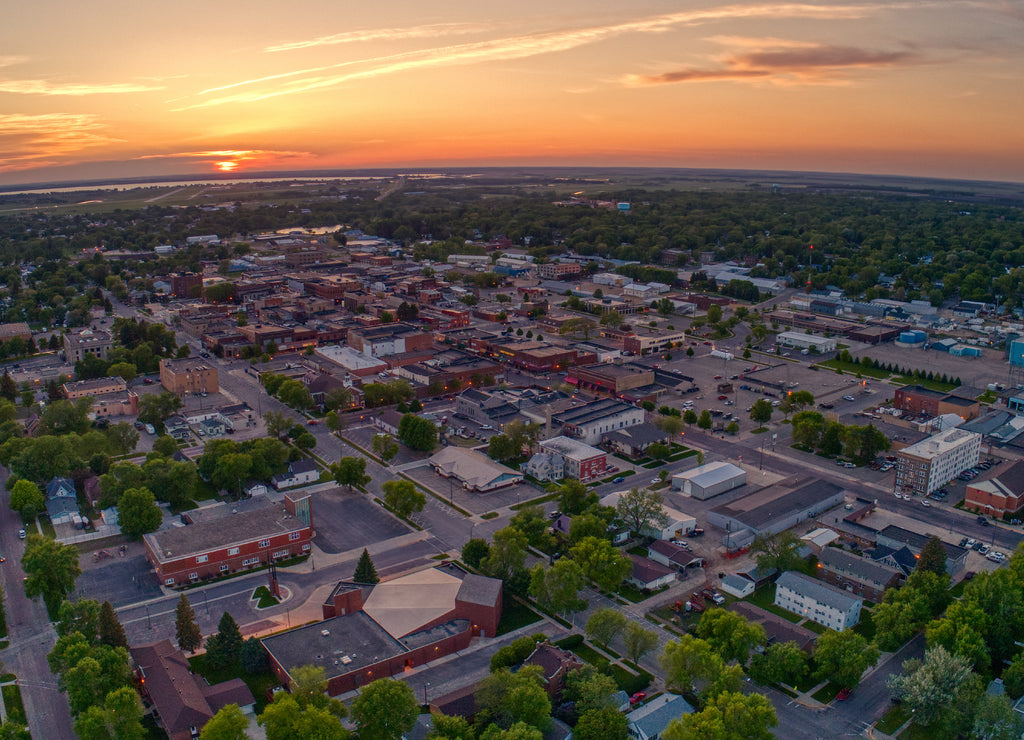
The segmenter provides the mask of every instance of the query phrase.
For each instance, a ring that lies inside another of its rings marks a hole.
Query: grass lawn
[[[637,692],[646,689],[650,684],[652,679],[652,675],[643,670],[638,675],[634,675],[618,664],[613,664],[608,668],[608,673],[616,682],[619,689],[631,695]]]
[[[500,515],[499,512],[491,511],[481,515],[481,519],[488,520],[496,518]]]
[[[52,539],[55,539],[56,535],[54,527],[52,523],[48,517],[39,517],[39,523],[44,535]]]
[[[901,385],[920,385],[925,388],[939,392],[949,392],[955,389],[957,386],[951,383],[944,383],[934,380],[911,376],[897,376],[891,379],[891,382],[897,383]]]
[[[876,630],[873,620],[873,612],[869,609],[862,609],[859,622],[853,630],[870,642],[873,641]]]
[[[499,622],[497,634],[502,635],[513,631],[525,626],[541,621],[542,617],[538,614],[528,607],[513,599],[507,599],[504,604],[501,618]]]
[[[657,589],[646,594],[629,584],[623,583],[619,588],[617,592],[618,595],[633,603],[637,603],[645,599],[654,594],[660,593],[668,586]]]
[[[877,379],[886,379],[890,377],[890,373],[888,371],[871,367],[865,367],[859,362],[843,362],[835,358],[816,363],[820,366],[841,370],[846,373],[855,374],[860,373],[861,375]]]
[[[999,395],[993,391],[987,390],[975,399],[981,403],[985,403],[990,404],[995,402]]]
[[[881,732],[891,735],[905,723],[909,719],[911,714],[909,710],[902,705],[893,705],[880,720],[876,723],[875,727]]]
[[[820,682],[814,677],[812,673],[808,672],[801,681],[797,682],[795,688],[802,693],[806,693]]]
[[[827,684],[812,695],[813,698],[823,703],[827,704],[832,701],[842,688],[839,684],[831,681],[830,680]]]
[[[616,478],[622,477],[624,478],[635,474],[635,470],[629,469],[631,470],[624,470],[617,473],[599,481],[589,485],[598,485],[601,483],[610,483],[614,482]]]
[[[953,598],[959,598],[962,596],[965,589],[969,581],[965,580],[962,580],[950,589],[950,593]]]
[[[641,466],[646,469],[653,469],[664,466],[667,463],[663,460],[658,460]]]
[[[269,669],[256,674],[250,674],[238,669],[229,669],[218,671],[207,670],[205,661],[207,657],[203,654],[189,658],[189,663],[194,673],[203,676],[211,685],[235,678],[241,678],[248,686],[256,701],[256,710],[257,714],[262,712],[268,702],[267,691],[273,687],[279,685],[277,678]]]
[[[9,684],[2,687],[2,694],[8,720],[18,724],[27,725],[21,694],[20,687],[15,684]]]
[[[826,631],[825,627],[817,623],[810,620],[805,620],[801,626],[802,626],[817,634],[821,635]]]
[[[261,609],[270,607],[280,603],[278,599],[272,595],[272,594],[266,585],[261,585],[255,589],[251,597],[252,600],[258,600],[257,608]]]
[[[517,511],[525,507],[533,505],[540,505],[548,502],[557,500],[560,496],[556,493],[551,493],[553,494],[546,495],[516,504],[509,507],[512,511]]]
[[[585,643],[576,647],[572,651],[583,660],[595,666],[607,665],[610,661]]]
[[[194,492],[193,498],[195,501],[210,500],[217,498],[218,490],[209,483],[198,477]]]
[[[768,611],[784,618],[794,623],[799,622],[803,617],[799,616],[777,606],[773,603],[775,594],[775,584],[771,583],[758,589],[747,598],[748,601]]]

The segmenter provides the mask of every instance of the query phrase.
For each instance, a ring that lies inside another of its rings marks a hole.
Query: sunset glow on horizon
[[[155,175],[359,168],[515,165],[643,166],[834,171],[1024,181],[1024,94],[1024,7],[1010,0],[929,0],[910,2],[734,2],[649,0],[636,3],[526,0],[506,9],[473,2],[344,4],[315,0],[284,4],[270,2],[133,4],[104,0],[86,4],[43,0],[6,7],[0,42],[0,184]]]

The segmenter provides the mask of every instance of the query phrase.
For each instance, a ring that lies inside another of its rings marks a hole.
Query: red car
[[[715,380],[722,379],[722,375],[715,375],[714,378]]]
[[[728,396],[726,395],[719,395],[718,398],[718,400],[723,401],[728,399]]]
[[[641,691],[637,692],[631,696],[630,701],[631,704],[635,704],[640,702],[644,700],[647,696],[645,692]]]
[[[847,688],[842,688],[838,693],[835,698],[839,701],[844,701],[848,699],[851,694],[851,689]]]

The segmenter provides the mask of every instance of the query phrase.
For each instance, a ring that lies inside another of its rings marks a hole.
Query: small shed
[[[755,586],[753,582],[740,576],[733,574],[728,574],[721,579],[720,590],[737,598],[744,598],[754,592]]]

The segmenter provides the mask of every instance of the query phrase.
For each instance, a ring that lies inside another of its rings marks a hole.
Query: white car
[[[846,401],[851,402],[856,400],[853,396],[849,395],[846,395],[841,398]]]

